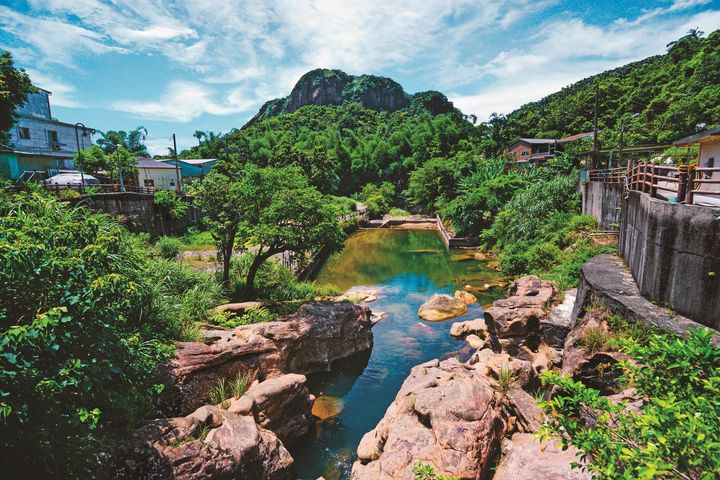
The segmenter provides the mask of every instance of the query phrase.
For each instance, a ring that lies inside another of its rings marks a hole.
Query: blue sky
[[[166,153],[171,133],[176,132],[180,149],[195,144],[194,130],[228,131],[245,123],[265,100],[286,95],[303,72],[317,67],[340,68],[351,74],[368,73],[393,77],[410,93],[430,89],[444,91],[464,112],[484,119],[492,112],[506,113],[528,101],[535,100],[587,76],[665,51],[665,45],[696,26],[707,33],[720,28],[720,4],[719,0],[616,1],[446,0],[263,0],[2,0],[0,7],[0,48],[11,50],[18,64],[26,69],[36,85],[52,91],[53,115],[63,121],[84,123],[100,130],[130,129],[143,124],[149,131],[148,144],[155,153]]]

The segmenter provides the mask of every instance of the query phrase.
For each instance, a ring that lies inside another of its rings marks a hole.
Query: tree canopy
[[[0,51],[0,142],[7,143],[7,133],[14,123],[14,117],[16,109],[26,103],[28,94],[33,93],[37,90],[32,84],[30,79],[23,69],[15,67],[11,54],[7,51]]]

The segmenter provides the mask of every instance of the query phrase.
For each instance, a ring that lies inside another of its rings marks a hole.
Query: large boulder
[[[310,394],[306,385],[306,376],[298,374],[289,374],[272,378],[253,386],[239,399],[231,404],[229,409],[244,413],[249,405],[251,405],[251,411],[259,425],[264,428],[272,431],[285,443],[294,441],[308,432],[312,420],[311,409],[315,397]]]
[[[461,338],[467,335],[474,334],[481,338],[487,338],[488,334],[487,326],[483,318],[479,318],[473,320],[462,322],[456,322],[452,324],[450,331],[450,335],[457,338]]]
[[[329,370],[332,362],[371,348],[373,343],[369,308],[344,302],[316,302],[303,305],[296,313],[271,322],[242,326],[232,330],[205,330],[206,342],[182,342],[177,344],[175,357],[159,371],[164,378],[165,388],[158,402],[159,413],[165,416],[185,415],[209,401],[209,392],[223,379],[230,381],[241,371],[256,371],[260,380],[291,372],[303,374]]]
[[[121,479],[158,479],[193,480],[242,478],[248,480],[289,480],[295,477],[292,473],[293,459],[275,434],[257,425],[253,416],[234,413],[216,406],[203,406],[188,416],[156,420],[137,430],[128,441],[118,446],[114,451],[112,464],[106,478]]]
[[[432,321],[439,321],[455,317],[464,313],[467,311],[467,304],[463,301],[448,295],[442,294],[434,294],[419,308],[418,315],[425,320]]]
[[[503,455],[492,480],[544,479],[563,480],[588,480],[592,478],[592,474],[571,468],[571,463],[581,461],[576,448],[570,447],[564,450],[558,447],[557,442],[548,442],[541,444],[531,433],[516,433],[507,441],[503,445]]]
[[[557,292],[552,282],[544,281],[535,276],[529,275],[516,280],[509,286],[509,297],[495,301],[492,306],[485,310],[485,320],[491,332],[498,337],[503,338],[534,336],[539,338],[541,322],[547,317],[544,309],[554,301]],[[511,342],[507,345],[517,347],[516,342]]]
[[[563,302],[551,309],[548,315],[541,319],[540,325],[543,337],[547,344],[556,349],[562,349],[566,338],[572,326],[571,318],[572,312],[576,297],[577,289],[572,289],[565,292]]]
[[[353,465],[351,480],[405,480],[413,477],[412,468],[420,461],[435,465],[438,470],[463,479],[477,479],[487,475],[498,453],[506,425],[501,415],[501,407],[489,379],[475,370],[474,366],[459,363],[455,358],[440,362],[436,360],[414,367],[394,400],[377,426],[363,437],[358,448],[358,461]]]
[[[477,297],[471,293],[468,292],[463,290],[459,290],[455,292],[454,297],[457,299],[462,301],[467,304],[472,304],[477,303]]]

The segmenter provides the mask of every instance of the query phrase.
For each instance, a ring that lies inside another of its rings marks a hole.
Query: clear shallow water
[[[349,238],[343,251],[332,256],[318,273],[317,281],[336,285],[344,290],[357,285],[371,286],[380,290],[378,300],[368,304],[372,310],[386,312],[385,317],[373,327],[374,345],[371,354],[361,354],[333,366],[332,372],[312,375],[308,378],[310,390],[331,413],[341,412],[318,423],[316,430],[292,448],[298,479],[314,479],[322,475],[328,480],[347,479],[356,456],[355,451],[362,436],[374,427],[384,414],[413,366],[434,358],[445,358],[457,355],[464,359],[472,353],[464,342],[449,337],[449,329],[453,322],[473,319],[482,315],[482,307],[501,297],[500,291],[476,293],[478,304],[470,305],[466,314],[441,322],[424,322],[417,315],[418,308],[433,293],[452,293],[466,285],[479,286],[498,280],[498,275],[460,249],[447,252],[437,232],[377,229],[360,231]]]

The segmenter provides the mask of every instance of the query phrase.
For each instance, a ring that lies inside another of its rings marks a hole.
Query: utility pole
[[[79,167],[81,179],[80,189],[80,193],[84,193],[84,177],[82,157],[80,146],[78,131],[78,127],[82,127],[83,133],[85,137],[87,129],[83,123],[79,122],[75,124],[75,129],[76,143],[79,163]]]
[[[116,151],[118,164],[119,174],[119,179],[121,193],[126,191],[125,187],[123,174],[122,165],[120,157],[120,152],[119,152],[121,145],[117,143],[116,147]]]
[[[179,163],[177,153],[176,136],[173,132],[172,136],[173,142],[173,153],[175,162],[176,178],[176,191],[179,195],[182,191],[181,184],[181,180],[179,167]]]
[[[599,97],[599,84],[596,84],[595,96],[594,109],[593,132],[593,144],[592,167],[596,168],[598,161],[599,140],[598,135],[598,119]]]

